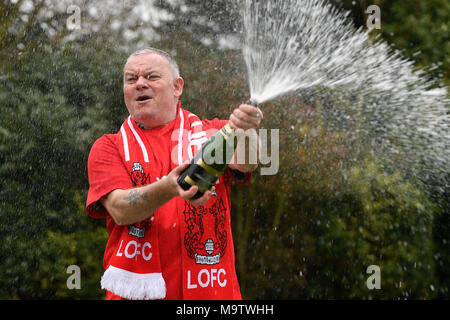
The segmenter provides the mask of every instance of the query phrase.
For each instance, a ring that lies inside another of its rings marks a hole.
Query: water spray
[[[321,115],[326,119],[330,129],[347,133],[349,144],[359,145],[364,139],[366,148],[384,163],[385,167],[400,170],[406,174],[440,189],[449,185],[450,151],[448,145],[450,116],[448,112],[450,101],[447,96],[447,88],[431,83],[423,70],[415,71],[413,63],[405,59],[400,52],[394,51],[384,42],[370,40],[369,31],[361,29],[355,30],[346,13],[340,11],[324,0],[271,0],[265,1],[243,0],[243,55],[246,66],[251,99],[247,104],[259,104],[293,91],[306,103],[313,103],[311,96],[328,106],[321,109]],[[225,169],[233,153],[222,157],[222,164],[205,164],[204,157],[219,143],[223,143],[233,150],[235,137],[231,128],[225,126],[206,143],[180,178],[179,182],[185,190],[194,184],[199,186],[199,195],[212,186]],[[360,152],[352,157],[357,160]]]

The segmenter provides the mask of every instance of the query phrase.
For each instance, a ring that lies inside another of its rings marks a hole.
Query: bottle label
[[[196,164],[203,168],[203,169],[211,175],[216,177],[217,178],[221,177],[219,176],[224,172],[219,171],[215,169],[211,166],[207,165],[203,160],[201,157],[197,162]]]

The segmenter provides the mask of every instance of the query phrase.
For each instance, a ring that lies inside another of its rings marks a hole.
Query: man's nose
[[[136,85],[136,87],[139,91],[139,89],[148,88],[148,85],[146,79],[142,76],[140,76],[137,80]]]

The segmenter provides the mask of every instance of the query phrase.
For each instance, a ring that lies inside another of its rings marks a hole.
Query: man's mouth
[[[140,102],[144,101],[147,101],[153,98],[147,95],[142,95],[140,96],[135,100]]]

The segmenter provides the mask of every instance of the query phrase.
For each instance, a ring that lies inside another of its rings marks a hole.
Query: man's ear
[[[178,98],[182,95],[184,83],[184,81],[182,77],[177,77],[174,81],[174,95],[177,99]]]

